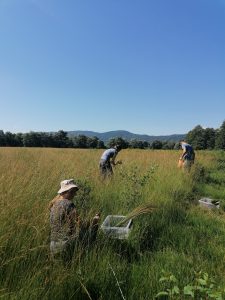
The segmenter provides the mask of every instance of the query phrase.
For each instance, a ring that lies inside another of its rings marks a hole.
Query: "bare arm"
[[[183,152],[180,158],[180,160],[183,160],[184,157],[187,152],[186,147],[183,149]]]
[[[115,166],[116,164],[115,160],[117,155],[117,153],[115,153],[111,160],[111,164]]]

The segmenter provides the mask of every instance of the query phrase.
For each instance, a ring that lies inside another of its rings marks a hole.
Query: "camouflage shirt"
[[[55,202],[51,208],[50,213],[50,217],[51,237],[51,241],[68,240],[72,238],[75,234],[75,220],[71,218],[71,213],[75,211],[75,206],[73,202],[69,200],[65,199],[63,199]]]

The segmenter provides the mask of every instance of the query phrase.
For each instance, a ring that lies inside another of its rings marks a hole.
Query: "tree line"
[[[114,146],[115,144],[119,144],[123,149],[129,148],[144,149],[148,148],[155,149],[173,149],[176,143],[168,141],[163,142],[158,140],[156,140],[150,143],[146,141],[142,141],[135,139],[128,141],[120,137],[112,138],[106,144],[96,136],[90,137],[84,135],[80,135],[73,137],[68,135],[66,131],[60,130],[55,133],[37,132],[21,133],[17,133],[5,132],[5,134],[3,130],[0,130],[0,147],[40,147],[63,148],[76,148],[99,149],[103,149]]]
[[[207,149],[209,150],[218,149],[225,150],[225,122],[224,120],[222,124],[219,129],[209,128],[205,128],[205,130],[202,126],[198,125],[192,130],[187,133],[186,138],[187,142],[191,144],[196,150],[203,150]]]
[[[66,131],[60,130],[55,133],[38,132],[20,133],[14,133],[8,132],[4,133],[3,130],[0,130],[0,146],[17,147],[40,147],[63,148],[105,148],[104,142],[100,140],[96,137],[88,137],[84,135],[80,135],[76,137],[69,137]]]
[[[179,149],[179,142],[165,141],[156,140],[151,142],[134,139],[128,141],[120,137],[112,138],[106,144],[96,136],[90,137],[83,135],[79,135],[74,137],[68,136],[67,132],[60,130],[55,133],[38,132],[20,133],[5,132],[0,129],[0,147],[40,147],[63,148],[77,148],[98,149],[102,149],[119,144],[124,149],[128,148],[139,149]],[[199,125],[187,133],[186,137],[186,141],[192,145],[197,150],[202,150],[207,149],[211,150],[216,149],[220,149],[225,150],[225,120],[219,129],[207,128],[203,128]]]

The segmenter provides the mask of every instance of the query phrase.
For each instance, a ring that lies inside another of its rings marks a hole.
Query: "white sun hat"
[[[60,185],[61,187],[58,192],[58,194],[60,194],[69,190],[73,188],[76,188],[78,191],[79,187],[75,184],[74,179],[67,179],[69,180],[65,180],[61,181]]]

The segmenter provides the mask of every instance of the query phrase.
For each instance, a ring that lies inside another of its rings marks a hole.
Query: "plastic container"
[[[124,223],[120,226],[118,226],[119,223],[126,218],[126,216],[120,215],[108,215],[104,221],[101,226],[102,231],[107,235],[112,238],[119,239],[127,239],[130,233],[131,228],[132,224],[132,219],[130,219]]]
[[[205,207],[211,209],[219,209],[220,205],[219,206],[219,201],[216,201],[212,199],[208,198],[202,198],[198,201],[200,205],[200,206]],[[216,202],[218,204],[215,204]],[[213,203],[214,201],[215,203]]]

